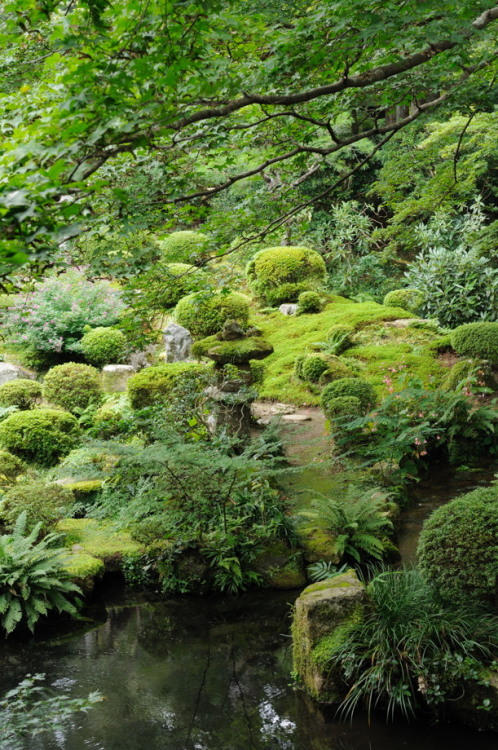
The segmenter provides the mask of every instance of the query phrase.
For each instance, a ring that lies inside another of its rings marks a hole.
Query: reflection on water
[[[289,611],[294,595],[262,592],[233,600],[177,599],[161,603],[109,608],[107,621],[95,630],[60,643],[42,643],[4,647],[0,654],[1,663],[0,692],[16,683],[27,672],[46,672],[49,684],[73,687],[73,695],[84,695],[96,688],[107,697],[86,716],[79,716],[71,728],[50,738],[26,741],[25,750],[443,750],[496,750],[496,738],[452,728],[397,725],[388,727],[378,720],[369,727],[362,716],[352,726],[337,723],[290,685]]]

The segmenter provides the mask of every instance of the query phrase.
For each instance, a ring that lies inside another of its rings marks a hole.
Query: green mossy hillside
[[[119,570],[121,561],[124,555],[140,552],[143,548],[140,544],[133,540],[127,531],[116,528],[112,523],[93,520],[94,519],[63,519],[56,525],[56,531],[66,534],[65,545],[73,549],[76,544],[76,551],[96,558],[102,562],[106,571]],[[77,560],[72,559],[73,569],[77,564]],[[84,562],[82,557],[82,567]]]
[[[388,368],[402,364],[414,375],[437,382],[442,377],[443,369],[437,360],[437,352],[429,348],[429,343],[438,336],[433,331],[415,328],[384,328],[381,322],[410,318],[411,314],[400,308],[391,308],[372,302],[356,303],[341,297],[329,295],[329,300],[321,313],[296,317],[284,315],[277,311],[269,314],[256,313],[251,320],[273,346],[274,352],[265,361],[265,378],[260,390],[260,397],[298,404],[319,404],[320,397],[318,388],[311,389],[293,375],[296,358],[312,351],[314,345],[327,340],[327,335],[331,327],[337,324],[346,325],[355,330],[355,339],[365,337],[365,341],[369,341],[373,333],[380,339],[368,345],[361,343],[348,350],[343,360],[345,365],[355,365],[362,377],[370,381],[380,393],[385,387],[382,382]]]

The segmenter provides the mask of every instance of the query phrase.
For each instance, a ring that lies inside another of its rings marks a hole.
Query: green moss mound
[[[292,246],[287,247],[275,247],[264,249],[255,254],[246,267],[246,276],[251,287],[256,294],[270,304],[276,304],[275,299],[271,297],[271,293],[280,288],[285,284],[307,284],[307,290],[302,288],[293,290],[292,298],[282,299],[282,303],[296,301],[301,292],[311,290],[324,282],[326,271],[325,261],[317,252],[304,247]]]
[[[163,259],[168,262],[194,264],[204,258],[208,255],[208,245],[209,239],[204,233],[187,230],[174,232],[159,239],[158,244],[162,252]]]
[[[209,365],[198,363],[181,362],[150,367],[146,368],[132,376],[128,383],[128,393],[131,407],[136,410],[149,406],[158,401],[167,399],[171,394],[177,383],[186,377],[199,378],[199,387],[202,388],[210,370]]]
[[[331,383],[325,387],[321,395],[321,405],[327,415],[329,408],[329,402],[339,397],[352,397],[358,399],[361,405],[361,409],[365,412],[376,403],[376,397],[374,389],[370,383],[360,378],[341,378]]]
[[[356,417],[360,416],[363,412],[362,404],[359,398],[352,396],[339,396],[326,399],[326,414],[331,420],[347,416]]]
[[[6,450],[0,450],[0,486],[8,485],[16,481],[16,479],[26,471],[26,464],[18,457]]]
[[[257,336],[238,339],[227,341],[221,341],[215,336],[210,336],[193,344],[192,349],[193,356],[198,358],[204,356],[210,358],[218,364],[243,364],[253,360],[263,359],[273,352],[273,348],[271,344],[261,337]]]
[[[88,365],[70,362],[52,368],[45,377],[43,388],[43,398],[50,403],[61,407],[70,412],[75,412],[86,409],[90,404],[99,402],[103,398],[100,375],[97,369]]]
[[[188,329],[194,337],[198,338],[210,336],[220,331],[227,320],[235,320],[243,325],[247,324],[249,316],[249,301],[245,295],[235,292],[224,293],[220,292],[208,296],[197,294],[192,294],[180,300],[175,309],[175,316],[177,323]]]
[[[451,344],[459,356],[489,360],[493,364],[498,364],[498,322],[476,322],[462,325],[455,329],[451,336]]]
[[[0,407],[6,407],[15,406],[20,410],[28,410],[33,408],[41,402],[42,394],[42,386],[38,382],[27,379],[16,379],[0,385]]]
[[[2,498],[0,517],[8,528],[13,528],[18,517],[22,512],[26,512],[27,518],[27,528],[31,529],[41,521],[43,531],[49,531],[68,511],[74,500],[73,493],[67,487],[54,483],[48,483],[36,480],[21,482],[8,490]]]
[[[80,343],[83,354],[87,362],[98,367],[113,363],[113,364],[122,362],[126,355],[127,351],[127,342],[126,337],[123,332],[117,329],[102,327],[98,327],[86,333],[82,338]]]
[[[449,600],[464,600],[469,597],[492,601],[498,595],[498,487],[494,486],[487,488],[480,488],[464,495],[435,510],[423,526],[418,545],[419,566],[424,577],[436,586],[441,596]]]
[[[425,296],[419,289],[405,289],[407,288],[390,291],[385,297],[383,303],[384,305],[394,307],[400,307],[415,314],[418,314],[422,308],[425,300]]]
[[[0,423],[0,445],[4,448],[24,459],[34,461],[47,466],[54,465],[62,457],[68,454],[78,443],[80,439],[80,430],[76,418],[70,413],[53,409],[37,409],[13,414]]]
[[[326,355],[307,355],[302,361],[300,365],[296,368],[300,373],[300,377],[304,380],[313,383],[317,383],[324,372],[328,370],[329,366]]]
[[[314,291],[306,291],[299,294],[298,301],[298,306],[296,311],[296,315],[319,313],[322,307],[322,303],[320,295]]]
[[[131,538],[130,534],[125,530],[116,528],[112,523],[90,519],[62,519],[56,526],[57,531],[66,534],[66,546],[78,545],[82,551],[102,561],[108,570],[118,569],[123,556],[141,551],[143,547]]]
[[[301,294],[309,290],[310,283],[304,282],[299,283],[286,283],[274,288],[268,289],[265,293],[264,297],[260,295],[269,306],[277,307],[285,303],[296,303]]]

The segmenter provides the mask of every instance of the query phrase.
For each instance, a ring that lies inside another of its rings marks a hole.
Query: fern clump
[[[0,536],[0,626],[7,636],[19,628],[25,626],[32,632],[39,619],[55,609],[60,613],[64,612],[76,616],[80,602],[78,596],[82,592],[67,576],[62,567],[67,551],[54,545],[62,540],[61,535],[50,534],[38,540],[41,524],[36,525],[30,533],[26,534],[26,513],[21,513],[11,534]]]

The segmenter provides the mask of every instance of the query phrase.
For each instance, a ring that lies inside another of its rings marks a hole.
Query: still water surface
[[[298,592],[282,593],[259,592],[234,599],[186,598],[151,604],[147,603],[107,606],[107,620],[94,630],[57,642],[41,642],[0,648],[0,693],[17,683],[28,672],[45,672],[50,685],[72,688],[72,694],[80,696],[97,689],[107,698],[87,715],[81,715],[67,731],[44,739],[26,740],[25,750],[496,750],[498,738],[452,726],[385,725],[381,719],[369,725],[364,717],[358,717],[352,725],[338,723],[317,709],[305,696],[290,685],[289,609]]]

